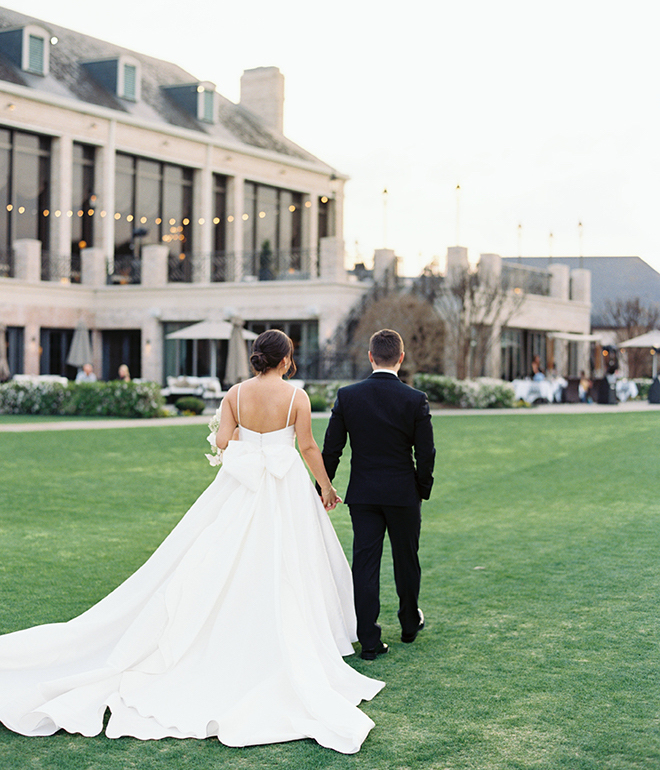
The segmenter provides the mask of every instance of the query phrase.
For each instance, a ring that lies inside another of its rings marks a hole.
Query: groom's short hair
[[[383,329],[373,334],[370,339],[369,350],[375,363],[381,365],[393,366],[397,363],[404,349],[403,341],[399,333],[390,329]]]

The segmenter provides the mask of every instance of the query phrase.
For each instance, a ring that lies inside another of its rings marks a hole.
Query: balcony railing
[[[3,251],[5,252],[0,252],[0,277],[4,277],[11,278],[15,277],[14,270],[14,256],[12,252]]]
[[[241,281],[249,282],[296,280],[307,280],[317,275],[317,249],[294,249],[273,251],[261,250],[238,252],[220,251],[209,254],[198,253],[177,255],[168,255],[168,283],[191,283],[210,279],[212,283]],[[141,282],[141,259],[132,255],[117,255],[114,259],[114,268],[109,271],[108,284],[132,284]]]
[[[81,276],[79,264],[79,258],[69,255],[58,255],[47,252],[41,252],[41,280],[44,281],[68,283],[81,283]]]
[[[546,296],[550,296],[550,282],[551,278],[550,274],[547,270],[539,269],[523,265],[513,265],[505,262],[502,266],[502,286],[506,289],[520,289],[527,294]]]

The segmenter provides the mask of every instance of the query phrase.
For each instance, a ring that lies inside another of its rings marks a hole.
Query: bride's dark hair
[[[288,356],[292,362],[287,374],[291,378],[297,370],[293,357],[294,349],[292,340],[282,331],[276,329],[272,329],[261,333],[253,343],[250,359],[250,363],[255,373],[262,373],[277,367],[284,358]]]

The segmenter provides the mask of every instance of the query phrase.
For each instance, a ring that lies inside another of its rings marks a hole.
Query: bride
[[[224,458],[217,476],[147,562],[107,597],[70,622],[37,626],[0,637],[0,721],[15,732],[32,736],[50,735],[60,729],[89,736],[100,733],[108,710],[107,737],[132,736],[139,739],[216,737],[227,746],[245,746],[310,738],[341,753],[356,753],[374,724],[356,705],[375,696],[385,684],[362,675],[343,662],[357,636],[350,570],[326,512],[341,502],[329,480],[311,430],[311,411],[307,394],[282,378],[294,367],[292,341],[282,332],[270,329],[255,340],[250,360],[257,376],[230,389],[223,402],[215,441]],[[320,500],[295,447],[296,436],[300,452],[323,491]]]

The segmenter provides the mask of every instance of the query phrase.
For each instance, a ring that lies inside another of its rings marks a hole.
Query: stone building
[[[252,331],[281,327],[294,339],[302,377],[315,377],[319,348],[366,289],[347,280],[342,237],[343,189],[346,177],[283,136],[284,78],[276,67],[260,67],[243,73],[239,105],[224,98],[210,81],[197,79],[181,68],[7,9],[0,9],[0,324],[6,325],[11,373],[76,374],[65,362],[75,326],[82,319],[91,331],[95,369],[104,379],[115,378],[119,364],[128,363],[133,376],[164,382],[167,375],[223,375],[226,341],[166,339],[168,334],[196,322],[239,316]]]

